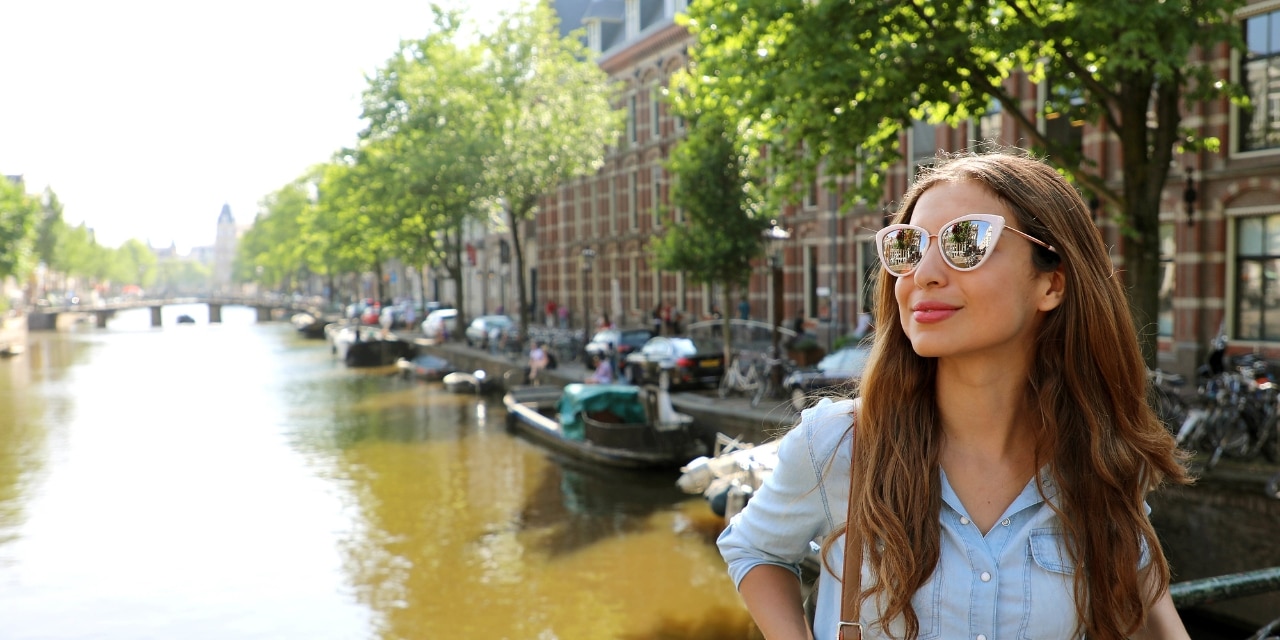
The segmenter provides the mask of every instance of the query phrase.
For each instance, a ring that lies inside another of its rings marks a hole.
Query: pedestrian
[[[554,328],[557,314],[557,304],[552,300],[548,300],[545,307],[545,323],[548,328]]]
[[[525,379],[527,384],[534,385],[540,384],[539,374],[543,370],[547,368],[549,363],[546,349],[544,343],[537,341],[531,341],[531,347],[529,352],[527,365],[525,369]]]
[[[559,305],[557,310],[561,330],[567,330],[569,323],[569,308],[564,305]]]
[[[585,377],[584,382],[590,384],[611,384],[613,381],[613,373],[612,368],[607,358],[599,354],[592,354],[591,359],[592,373]]]
[[[1188,638],[1168,593],[1169,568],[1149,519],[1145,496],[1162,483],[1186,484],[1185,460],[1146,402],[1146,372],[1121,282],[1080,194],[1051,167],[1030,157],[1007,153],[947,156],[916,178],[892,224],[876,233],[881,266],[874,308],[876,335],[856,399],[822,400],[780,441],[776,470],[717,541],[749,611],[767,638],[907,638]],[[820,543],[822,563],[812,633],[804,617],[796,569],[813,542]]]
[[[738,312],[740,320],[748,320],[750,315],[750,304],[745,296],[740,299],[738,306]]]
[[[662,335],[663,320],[662,317],[662,307],[661,303],[657,303],[651,313],[651,323],[653,332],[655,336]]]

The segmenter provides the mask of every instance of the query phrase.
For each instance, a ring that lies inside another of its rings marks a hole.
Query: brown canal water
[[[207,325],[204,306],[165,307],[163,327],[153,329],[146,309],[119,314],[104,330],[87,324],[62,332],[32,333],[26,354],[0,362],[0,639],[408,639],[665,640],[757,637],[712,543],[719,526],[703,500],[676,491],[673,474],[635,475],[567,466],[505,431],[501,403],[446,392],[438,385],[401,380],[387,371],[346,370],[322,341],[304,341],[285,324],[255,324],[252,309],[225,308],[222,325]],[[175,324],[181,312],[197,318],[195,325]]]

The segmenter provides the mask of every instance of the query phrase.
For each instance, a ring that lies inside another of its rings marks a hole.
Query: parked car
[[[626,380],[635,385],[657,383],[663,370],[670,370],[670,382],[673,387],[716,386],[724,371],[724,365],[720,344],[707,341],[699,341],[686,337],[670,337],[656,336],[647,341],[640,349],[632,352],[625,358],[623,370]]]
[[[604,329],[596,333],[583,349],[589,355],[607,355],[612,347],[617,352],[620,363],[630,353],[639,349],[654,336],[654,332],[649,328],[619,329]]]
[[[428,314],[421,324],[421,331],[427,339],[442,339],[450,335],[456,335],[457,329],[457,317],[458,313],[456,309],[437,309]]]
[[[487,348],[491,340],[495,340],[508,331],[514,328],[515,324],[514,320],[504,315],[485,315],[475,318],[465,330],[464,337],[468,346],[472,347]]]
[[[840,348],[825,356],[816,365],[799,369],[790,373],[784,380],[783,384],[789,395],[793,406],[796,410],[804,410],[822,396],[845,392],[862,374],[870,354],[870,346],[865,344],[856,344]]]

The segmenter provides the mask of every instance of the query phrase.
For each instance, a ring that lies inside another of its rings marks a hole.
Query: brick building
[[[1233,352],[1259,350],[1271,358],[1280,359],[1280,0],[1252,0],[1236,14],[1248,44],[1247,51],[1207,51],[1222,77],[1243,83],[1256,106],[1247,112],[1225,100],[1196,105],[1182,124],[1223,141],[1222,150],[1177,157],[1164,193],[1160,230],[1164,268],[1158,329],[1161,367],[1189,373],[1204,359],[1209,341],[1225,326]],[[685,64],[692,39],[673,17],[686,8],[683,0],[558,0],[553,3],[565,29],[585,27],[589,46],[600,53],[599,63],[619,85],[618,105],[628,113],[624,136],[607,154],[605,165],[597,174],[565,184],[542,200],[534,230],[535,297],[570,306],[576,327],[606,311],[620,325],[643,324],[654,305],[671,302],[690,318],[706,317],[721,295],[684,274],[655,271],[645,244],[666,226],[682,224],[680,214],[667,205],[669,178],[662,164],[683,133],[683,122],[670,114],[661,94],[671,74]],[[1014,119],[994,108],[987,114],[955,128],[916,123],[902,138],[905,160],[890,171],[882,202],[856,204],[841,214],[841,191],[860,176],[841,176],[834,191],[817,181],[777,218],[794,233],[781,246],[783,319],[799,316],[824,339],[848,332],[867,295],[867,276],[877,268],[872,236],[884,223],[884,213],[901,197],[915,169],[941,150],[965,149],[987,139],[1010,145],[1025,138]],[[1115,139],[1103,129],[1062,118],[1038,117],[1048,85],[1017,78],[1010,81],[1033,122],[1049,135],[1076,144],[1109,182],[1119,186],[1121,168]],[[768,268],[763,261],[752,274],[748,295],[752,318],[767,319],[773,306]],[[1109,244],[1116,248],[1122,240],[1101,209],[1097,219]]]

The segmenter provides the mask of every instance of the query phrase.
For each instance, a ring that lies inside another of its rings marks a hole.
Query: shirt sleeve
[[[772,564],[785,567],[799,575],[799,564],[811,552],[810,543],[823,537],[834,528],[836,521],[844,522],[847,503],[838,501],[839,515],[832,516],[833,497],[847,496],[848,470],[848,428],[852,422],[853,401],[832,402],[826,399],[803,412],[799,425],[783,437],[779,444],[777,466],[741,512],[734,517],[716,542],[728,566],[729,573],[736,587],[751,569],[761,564]],[[843,443],[843,455],[836,455],[837,447]]]

